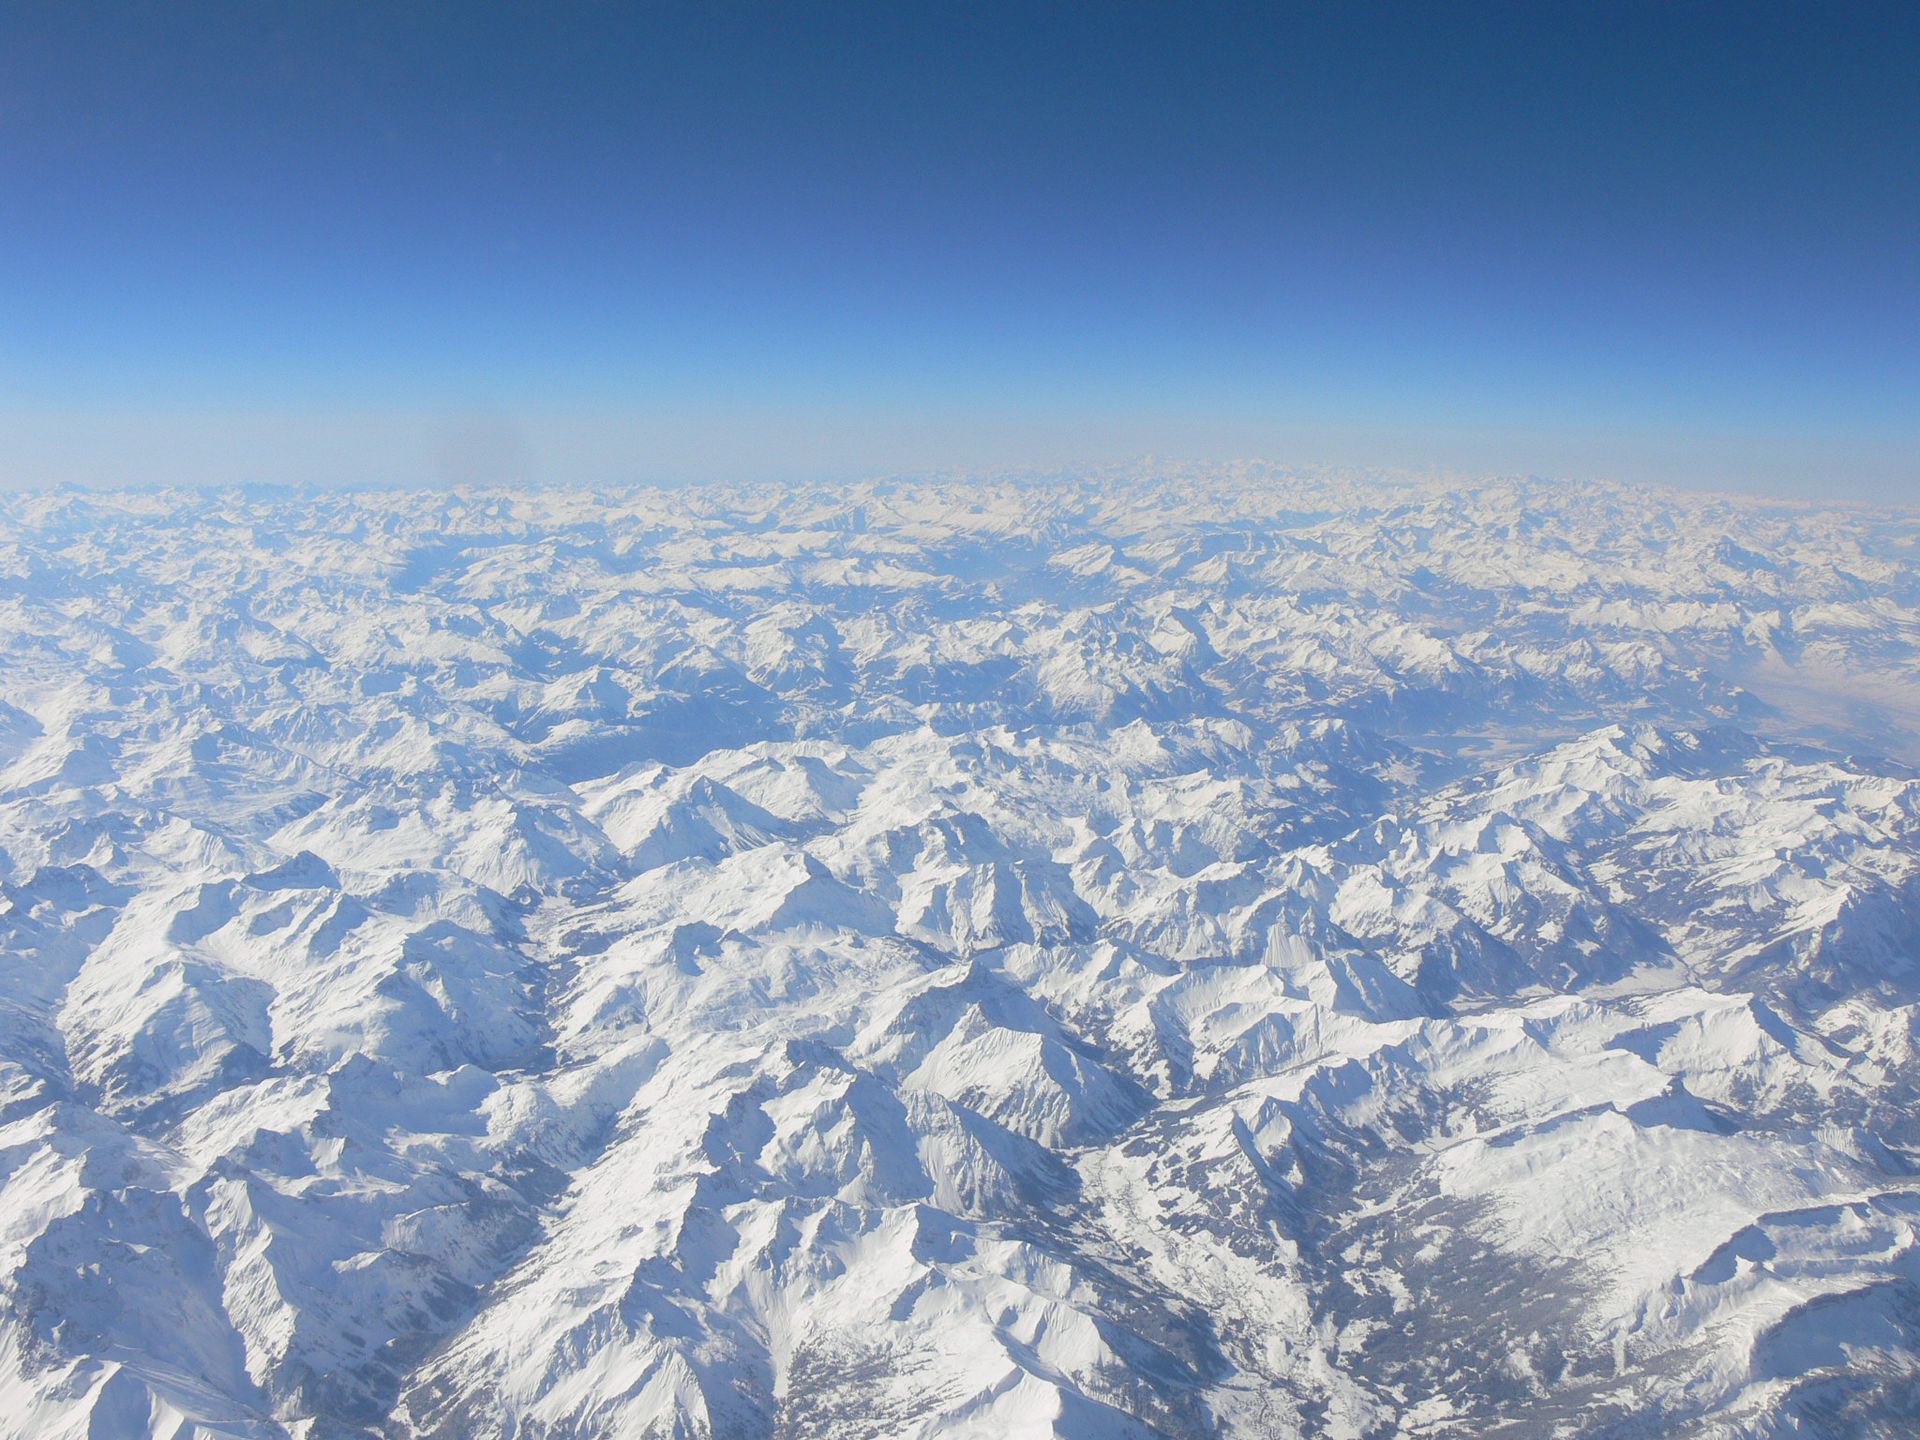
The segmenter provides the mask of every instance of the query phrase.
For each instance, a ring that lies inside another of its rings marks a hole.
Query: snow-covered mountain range
[[[1534,482],[1454,486],[1242,468],[1056,482],[522,493],[29,492],[0,496],[0,1435],[28,1437],[880,1437],[1899,1436],[1920,1424],[1920,556],[1920,514]]]

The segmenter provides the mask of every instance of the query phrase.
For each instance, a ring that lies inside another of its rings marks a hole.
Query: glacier
[[[0,495],[0,1435],[80,1437],[683,1437],[1897,1437],[1920,1422],[1920,511],[1525,480],[1456,481],[1235,465],[1035,479],[633,489],[17,491]]]

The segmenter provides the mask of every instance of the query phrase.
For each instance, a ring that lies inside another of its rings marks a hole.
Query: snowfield
[[[1920,577],[1920,514],[1537,482],[1449,486],[1243,468],[1085,481],[526,493],[17,492],[0,496],[0,1435],[27,1437],[512,1437],[978,1437],[1895,1437],[1920,1424]]]

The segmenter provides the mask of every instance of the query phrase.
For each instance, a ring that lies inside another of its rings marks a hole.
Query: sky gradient
[[[798,476],[1107,463],[1145,454],[1559,474],[1920,500],[1920,6],[1735,4],[806,6],[98,5],[28,1],[0,6],[0,483],[582,481]]]

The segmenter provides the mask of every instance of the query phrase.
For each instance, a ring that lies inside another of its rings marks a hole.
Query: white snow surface
[[[1533,482],[1456,485],[1241,467],[1065,480],[586,492],[18,492],[0,497],[0,1435],[28,1437],[891,1437],[1898,1436],[1920,1415],[1920,537],[1920,513]]]

